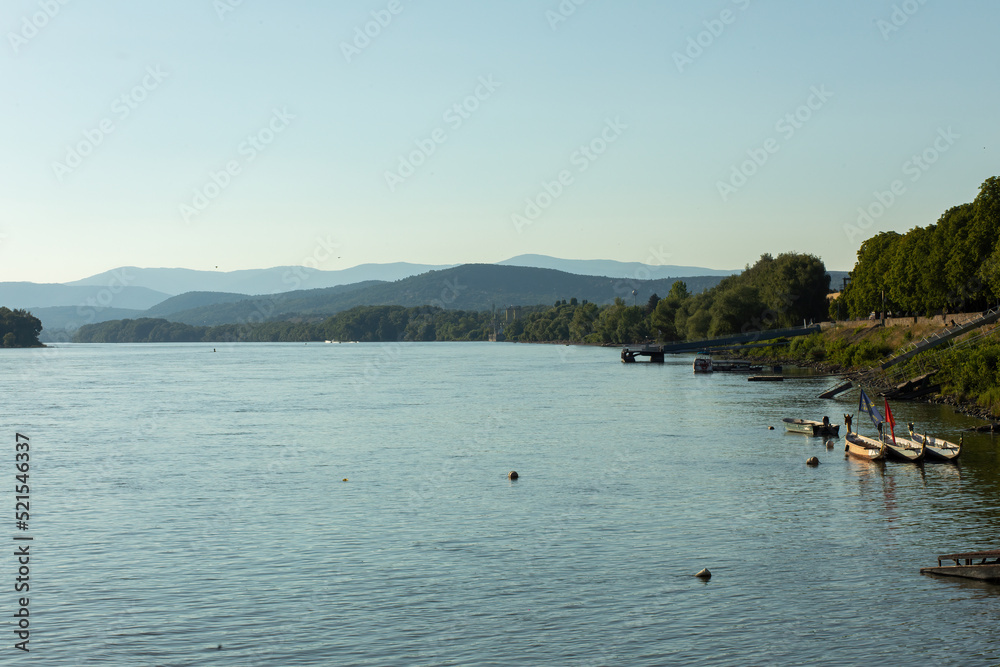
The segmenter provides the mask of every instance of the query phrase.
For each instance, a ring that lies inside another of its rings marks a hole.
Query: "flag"
[[[859,402],[859,413],[866,412],[872,420],[873,424],[881,435],[881,426],[884,420],[878,410],[871,402],[869,398],[862,388],[860,395]]]
[[[891,434],[893,443],[896,444],[894,433],[894,427],[895,423],[893,418],[886,398],[885,402],[886,420],[890,426]]]

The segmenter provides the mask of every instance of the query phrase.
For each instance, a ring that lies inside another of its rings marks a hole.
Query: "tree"
[[[18,309],[12,310],[5,307],[0,307],[0,338],[3,342],[4,347],[34,347],[42,345],[37,338],[43,329],[40,320],[24,309]]]

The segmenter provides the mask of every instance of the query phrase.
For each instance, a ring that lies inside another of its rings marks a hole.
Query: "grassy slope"
[[[941,393],[932,398],[937,401],[944,401],[958,405],[971,414],[996,419],[1000,414],[1000,325],[992,325],[917,355],[910,360],[892,368],[891,384],[936,369],[935,381],[942,385]],[[746,351],[743,356],[814,366],[828,371],[857,377],[877,366],[913,340],[919,340],[945,328],[941,321],[921,321],[916,324],[898,324],[885,328],[865,322],[835,325],[819,334],[792,340],[790,345],[760,348]],[[969,344],[962,344],[968,339],[984,331],[990,334],[979,341]],[[867,376],[873,383],[879,378]]]

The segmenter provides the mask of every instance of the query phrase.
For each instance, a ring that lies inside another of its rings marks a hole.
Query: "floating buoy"
[[[769,425],[768,430],[774,430],[774,427]]]
[[[810,466],[816,466],[820,463],[817,457],[811,457],[805,462]]]
[[[510,471],[507,476],[508,479],[513,480],[517,480],[519,476],[517,472],[515,471]]]
[[[694,575],[695,577],[707,580],[711,578],[711,572],[706,568],[704,568]]]
[[[343,481],[344,482],[348,482],[348,478],[343,478],[342,482]]]

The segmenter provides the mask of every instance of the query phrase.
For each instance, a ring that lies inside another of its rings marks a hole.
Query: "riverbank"
[[[974,318],[977,314],[956,314],[942,318],[897,318],[887,321],[884,327],[879,322],[857,321],[827,324],[820,333],[793,340],[785,344],[732,352],[737,357],[804,366],[836,374],[879,391],[893,388],[902,382],[927,373],[933,373],[933,382],[940,385],[940,390],[917,400],[950,405],[962,413],[991,422],[1000,420],[1000,336],[996,325],[991,325],[924,352],[884,373],[879,366],[913,341],[917,341]]]

